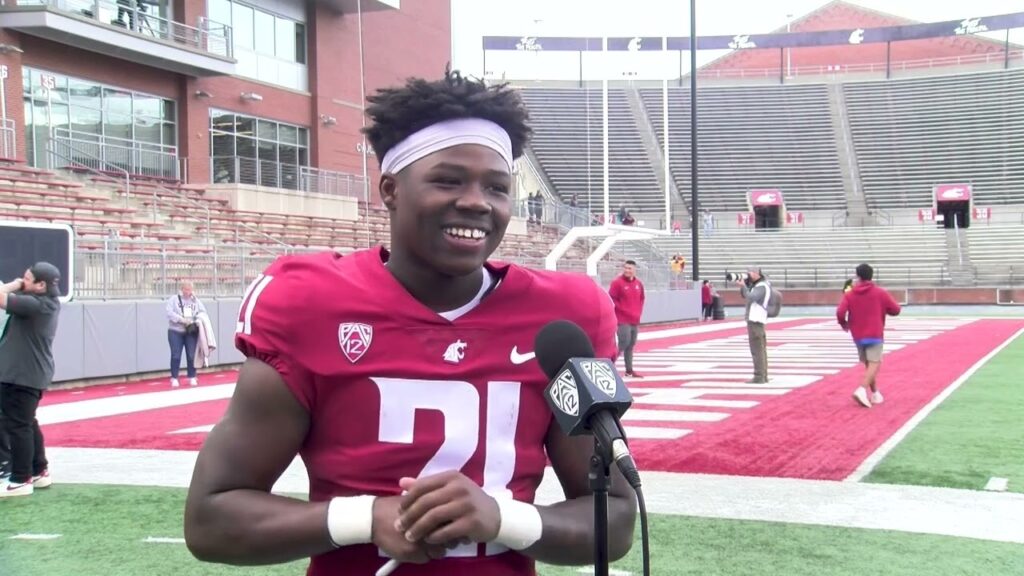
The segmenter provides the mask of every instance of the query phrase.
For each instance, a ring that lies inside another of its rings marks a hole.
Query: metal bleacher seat
[[[1009,284],[1015,285],[1024,280],[1024,227],[1020,224],[996,224],[990,225],[978,224],[964,230],[970,262],[973,267],[973,280],[975,284],[988,286]]]
[[[944,183],[973,183],[975,202],[987,204],[1024,204],[1024,68],[1003,71],[971,73],[933,77],[845,83],[843,88],[863,191],[870,207],[886,209],[927,207],[931,204],[932,186]]]
[[[558,195],[566,201],[576,192],[582,205],[586,205],[588,196],[596,203],[603,194],[603,154],[602,91],[598,89],[556,88],[531,88],[522,89],[522,96],[530,111],[534,133],[530,147]],[[635,211],[656,210],[665,203],[654,170],[644,148],[643,141],[624,89],[609,89],[609,196],[613,210],[623,204]]]
[[[698,93],[699,181],[702,205],[714,211],[745,211],[747,191],[759,188],[776,188],[783,190],[789,210],[839,210],[845,207],[842,177],[834,130],[832,126],[827,87],[823,85],[799,85],[777,86],[754,85],[750,86],[710,86],[700,88]],[[690,93],[688,89],[669,88],[670,165],[673,177],[680,192],[686,195],[690,189]],[[641,89],[641,96],[659,142],[663,145],[663,102],[661,89]]]
[[[824,288],[835,287],[838,293],[844,280],[853,276],[855,267],[862,262],[868,262],[875,268],[877,281],[890,286],[937,286],[946,282],[948,255],[944,231],[933,227],[899,227],[837,228],[795,228],[766,231],[721,231],[700,240],[701,276],[720,284],[726,271],[743,272],[749,265],[759,265],[779,287]],[[691,243],[689,234],[656,239],[654,243],[666,253],[690,255]]]

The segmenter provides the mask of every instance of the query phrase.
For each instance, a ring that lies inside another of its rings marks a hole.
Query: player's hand
[[[408,540],[403,532],[395,529],[399,514],[401,497],[397,496],[390,497],[379,497],[375,499],[373,507],[372,542],[391,558],[404,563],[422,564],[432,559],[445,557],[446,551],[443,546],[429,546],[419,542]]]
[[[496,501],[483,491],[481,487],[460,472],[451,471],[418,479],[402,478],[399,485],[407,492],[401,498],[401,512],[395,528],[405,533],[407,538],[413,541],[422,541],[429,545],[451,546],[460,542],[490,542],[497,537],[500,526],[500,512]]]

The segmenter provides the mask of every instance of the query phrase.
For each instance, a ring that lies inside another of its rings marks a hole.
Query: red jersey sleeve
[[[268,364],[277,371],[298,401],[308,410],[313,406],[314,388],[312,380],[301,366],[296,356],[296,342],[301,339],[299,332],[303,321],[299,312],[301,306],[296,299],[298,294],[302,294],[303,275],[308,273],[302,264],[289,255],[275,261],[249,284],[241,302],[234,340],[236,348],[245,356]]]

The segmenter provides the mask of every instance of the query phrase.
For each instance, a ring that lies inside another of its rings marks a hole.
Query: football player
[[[615,359],[616,318],[609,297],[587,276],[534,270],[487,260],[503,239],[512,209],[513,165],[529,139],[528,115],[516,91],[447,73],[440,81],[416,79],[370,96],[368,137],[382,165],[378,192],[390,218],[390,249],[378,247],[343,256],[333,253],[283,256],[256,278],[245,293],[239,316],[235,345],[247,356],[226,414],[207,437],[195,467],[185,510],[185,537],[190,550],[200,560],[239,565],[271,564],[311,557],[310,576],[371,575],[391,559],[401,562],[397,575],[535,575],[534,561],[577,566],[592,563],[594,528],[588,469],[594,439],[565,436],[556,424],[544,399],[545,377],[531,348],[536,334],[549,320],[568,319],[587,331],[599,357]],[[622,558],[632,546],[636,499],[617,469],[613,471],[609,502],[610,558]],[[270,493],[274,483],[298,454],[309,475],[309,501]],[[532,504],[548,461],[564,492],[564,501],[542,506]]]

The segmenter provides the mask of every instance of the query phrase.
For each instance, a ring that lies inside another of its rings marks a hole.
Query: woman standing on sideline
[[[166,304],[166,311],[169,322],[168,333],[170,352],[171,388],[180,386],[178,378],[183,347],[186,356],[187,374],[190,386],[197,386],[195,360],[200,328],[197,318],[200,314],[206,313],[205,307],[199,299],[195,296],[192,284],[186,281],[182,283],[179,293],[169,298]]]

